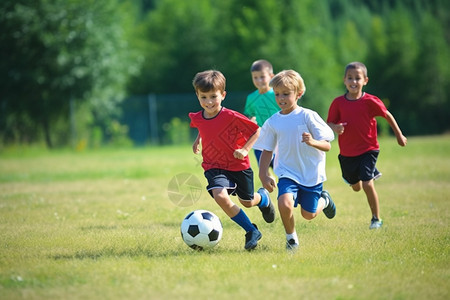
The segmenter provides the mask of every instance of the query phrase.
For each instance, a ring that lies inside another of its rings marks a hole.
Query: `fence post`
[[[75,148],[76,146],[77,141],[76,122],[75,113],[76,115],[75,102],[73,96],[71,96],[69,100],[69,111],[70,117],[69,115],[70,125],[70,140],[72,148]]]
[[[159,144],[158,131],[157,114],[157,110],[156,95],[152,93],[148,95],[149,118],[150,135],[152,144]]]

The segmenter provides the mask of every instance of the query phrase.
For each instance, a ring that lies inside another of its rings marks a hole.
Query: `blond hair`
[[[306,92],[306,87],[303,79],[299,73],[293,70],[283,70],[275,75],[270,82],[270,86],[274,88],[281,86],[294,90],[296,93],[300,93],[302,95]]]

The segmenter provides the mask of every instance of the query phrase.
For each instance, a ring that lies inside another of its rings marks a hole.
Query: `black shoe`
[[[267,207],[259,207],[264,219],[267,223],[271,223],[274,221],[275,217],[275,209],[273,204],[269,196],[269,195],[268,191],[263,188],[259,188],[258,192],[261,196],[262,197],[267,197],[269,204]]]
[[[327,207],[324,208],[323,211],[327,218],[331,219],[335,217],[336,213],[336,207],[329,193],[325,190],[323,190],[321,194],[321,197],[328,199],[328,203]]]
[[[245,235],[245,249],[247,250],[251,250],[255,248],[256,248],[258,242],[261,238],[262,237],[262,233],[260,232],[255,224],[252,224],[255,226],[255,230],[247,232]]]
[[[294,241],[296,240],[292,239],[289,239],[291,240],[286,241],[286,250],[291,253],[295,253],[298,249],[299,248],[299,244]]]

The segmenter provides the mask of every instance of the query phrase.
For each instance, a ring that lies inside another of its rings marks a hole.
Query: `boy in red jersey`
[[[189,113],[191,127],[197,128],[199,133],[193,145],[193,150],[196,154],[200,152],[200,143],[202,147],[202,155],[203,159],[202,166],[205,171],[205,176],[208,181],[207,190],[226,214],[246,231],[245,240],[245,249],[250,250],[255,248],[262,235],[255,225],[249,219],[245,212],[232,201],[229,195],[237,195],[240,203],[246,207],[258,206],[261,211],[266,222],[271,223],[275,217],[275,210],[268,193],[264,188],[260,188],[257,193],[254,193],[253,180],[253,172],[251,168],[248,153],[259,136],[259,126],[240,113],[226,108],[221,105],[226,95],[225,86],[226,80],[221,72],[213,70],[197,73],[193,80],[193,85],[200,104],[203,110],[196,113]]]
[[[327,121],[328,125],[338,134],[338,140],[340,149],[339,160],[344,180],[357,192],[363,189],[366,195],[372,214],[370,229],[376,229],[381,227],[383,223],[380,217],[379,208],[379,200],[374,184],[374,179],[380,178],[381,174],[376,168],[376,164],[379,151],[379,144],[377,140],[377,125],[375,117],[378,116],[385,118],[392,129],[400,146],[406,146],[407,140],[400,129],[395,119],[378,97],[366,93],[362,91],[363,87],[368,83],[367,70],[366,66],[359,62],[352,62],[346,66],[345,70],[344,83],[347,89],[347,93],[335,99],[330,106]]]

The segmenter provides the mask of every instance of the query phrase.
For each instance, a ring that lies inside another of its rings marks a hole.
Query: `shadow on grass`
[[[151,258],[184,257],[203,255],[219,255],[233,253],[244,253],[249,252],[249,256],[253,252],[259,252],[263,251],[266,252],[270,251],[268,247],[261,246],[256,249],[251,251],[247,251],[244,249],[231,249],[215,248],[201,251],[190,249],[183,250],[181,249],[177,249],[166,251],[154,251],[147,249],[140,248],[134,249],[127,249],[119,251],[112,249],[105,249],[90,251],[79,251],[73,254],[57,254],[49,255],[48,258],[55,260],[99,260],[107,258],[136,258],[140,257]]]

